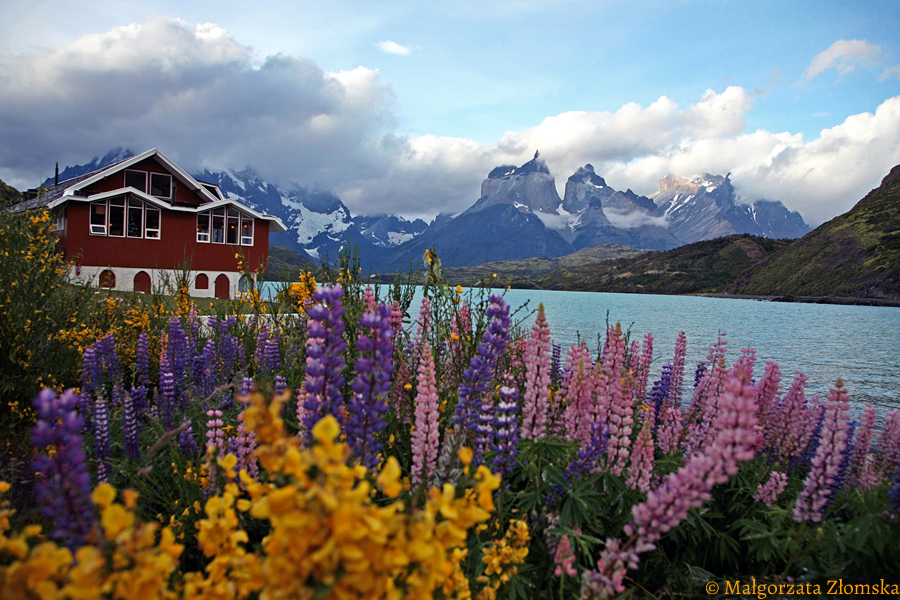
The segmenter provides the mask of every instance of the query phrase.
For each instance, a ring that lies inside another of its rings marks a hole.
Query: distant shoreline
[[[735,299],[745,299],[762,301],[822,304],[848,305],[873,306],[900,307],[900,299],[862,298],[834,296],[819,297],[809,296],[798,297],[786,296],[758,296],[726,294],[698,294],[699,296],[716,298]]]

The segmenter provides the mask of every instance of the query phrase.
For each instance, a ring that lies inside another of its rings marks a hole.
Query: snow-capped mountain
[[[429,226],[422,218],[409,221],[402,217],[391,215],[372,215],[370,216],[359,216],[354,219],[354,223],[364,237],[377,246],[386,248],[394,247],[411,240],[423,232]]]
[[[658,191],[650,196],[659,208],[659,212],[667,220],[669,232],[685,244],[737,233],[748,233],[773,238],[800,237],[811,231],[798,212],[789,211],[779,202],[762,200],[751,203],[742,202],[735,192],[728,176],[705,174],[686,178],[668,175],[660,180]]]

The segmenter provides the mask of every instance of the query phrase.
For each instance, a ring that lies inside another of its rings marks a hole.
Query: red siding
[[[254,269],[262,261],[267,261],[269,222],[256,218],[254,225],[254,246],[247,246],[207,243],[197,243],[196,238],[196,213],[162,210],[160,239],[139,239],[89,235],[89,202],[68,202],[66,255],[82,265],[169,269],[181,267],[186,258],[190,260],[192,269],[214,271],[237,271],[236,252],[242,251],[247,260],[247,268]]]

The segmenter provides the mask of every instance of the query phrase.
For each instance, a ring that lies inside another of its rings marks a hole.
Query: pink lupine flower
[[[583,340],[577,345],[573,344],[567,354],[565,378],[561,387],[567,392],[571,384],[571,380],[579,366],[579,362],[583,363],[585,372],[593,369],[593,362],[591,354]]]
[[[365,312],[374,312],[376,305],[376,300],[371,285],[367,285],[364,293],[363,298],[365,306]]]
[[[631,488],[638,491],[647,492],[650,488],[650,481],[653,470],[653,465],[654,445],[649,421],[645,421],[641,430],[638,434],[631,456],[631,464],[629,468],[629,478],[625,483]]]
[[[675,452],[679,449],[680,438],[682,430],[682,415],[681,411],[673,407],[668,407],[663,414],[658,427],[657,440],[658,446],[663,453],[668,454]]]
[[[584,360],[580,359],[575,369],[571,372],[565,394],[566,405],[563,417],[566,436],[570,439],[578,441],[581,447],[586,447],[590,442],[593,423],[601,423],[606,417],[605,408],[602,402],[605,397],[607,378],[605,373],[597,374],[585,364]]]
[[[769,450],[770,455],[781,460],[787,460],[800,454],[808,442],[807,429],[807,424],[810,419],[810,409],[807,405],[804,390],[807,386],[808,377],[804,373],[797,371],[790,387],[781,401],[773,406],[767,418],[765,430],[765,443]]]
[[[632,538],[623,545],[620,540],[609,538],[597,564],[597,571],[585,573],[582,590],[601,598],[624,592],[624,579],[627,569],[637,569],[638,554],[655,549],[655,543],[666,533],[683,521],[691,508],[699,507],[710,498],[710,491],[715,484],[726,482],[729,477],[737,473],[739,462],[752,459],[755,439],[757,389],[747,382],[743,382],[735,375],[726,380],[724,392],[719,400],[713,441],[700,452],[691,457],[686,465],[668,476],[658,488],[649,492],[646,501],[633,507],[633,520],[624,527],[624,533]]]
[[[543,304],[539,304],[537,317],[525,350],[524,360],[525,366],[525,387],[521,435],[522,439],[528,439],[537,440],[545,437],[549,410],[550,387],[550,331],[546,318]]]
[[[685,332],[681,331],[676,340],[672,369],[670,389],[667,405],[679,409],[681,405],[685,366],[686,347],[687,345]]]
[[[871,448],[871,442],[873,437],[876,420],[876,409],[867,404],[863,410],[863,416],[861,425],[855,437],[855,446],[850,465],[851,475],[855,479],[863,471],[866,466]]]
[[[835,387],[831,390],[823,421],[820,441],[809,473],[804,481],[803,487],[793,510],[794,520],[798,522],[806,521],[821,522],[822,514],[833,493],[832,485],[838,473],[846,446],[847,437],[849,401],[848,394],[842,380],[838,379]]]
[[[391,312],[390,321],[394,339],[399,339],[398,336],[402,326],[403,314],[399,302],[395,300],[391,308]],[[394,347],[399,349],[399,344]]]
[[[764,427],[778,392],[781,379],[781,372],[778,364],[770,360],[766,364],[764,374],[760,380],[759,384],[758,411],[758,417],[760,425]]]
[[[767,482],[758,486],[757,491],[754,497],[755,501],[765,503],[768,508],[776,501],[778,496],[783,492],[788,482],[788,478],[786,474],[778,471],[772,471]]]
[[[412,480],[414,485],[429,482],[436,466],[439,446],[439,399],[435,382],[435,365],[431,349],[426,340],[423,344],[422,355],[417,372],[417,395],[415,412],[414,429],[411,440],[413,461]]]
[[[429,297],[425,296],[422,300],[420,308],[416,338],[416,343],[421,345],[423,340],[427,337],[431,328],[432,310],[431,301]]]
[[[635,378],[635,385],[634,394],[636,401],[643,401],[646,397],[650,366],[652,360],[653,348],[653,335],[649,333],[644,336],[642,350],[640,354],[635,353],[632,364],[632,368]]]
[[[882,430],[879,446],[880,446],[878,466],[883,477],[892,477],[900,460],[900,410],[896,409],[892,409],[887,413]]]
[[[630,452],[632,427],[634,419],[634,410],[631,389],[633,382],[631,374],[623,374],[620,369],[619,377],[611,377],[608,388],[609,408],[607,419],[607,425],[609,432],[609,445],[605,457],[607,470],[616,476],[621,475]]]
[[[206,430],[207,445],[218,449],[220,453],[224,451],[225,446],[224,439],[224,422],[222,419],[223,412],[218,409],[209,409],[206,414],[209,418],[206,425],[207,431]]]
[[[752,348],[743,348],[741,351],[741,355],[732,367],[733,371],[742,373],[742,376],[750,380],[753,378],[753,370],[756,360],[756,350]]]
[[[577,572],[574,567],[575,556],[571,547],[568,536],[563,536],[560,540],[554,556],[554,561],[557,566],[554,573],[558,578],[564,575],[572,577],[576,576]]]

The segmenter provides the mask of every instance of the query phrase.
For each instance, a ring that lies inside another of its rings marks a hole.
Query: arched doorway
[[[148,273],[141,271],[134,276],[133,287],[134,291],[149,293],[151,292],[151,279]]]
[[[116,278],[114,273],[110,269],[106,269],[100,273],[99,278],[99,284],[101,288],[115,289],[116,285]]]
[[[195,285],[195,289],[200,290],[205,290],[209,289],[209,277],[205,274],[201,273],[196,276]]]
[[[224,274],[220,274],[215,281],[215,297],[219,299],[230,299],[230,283],[228,277]]]

